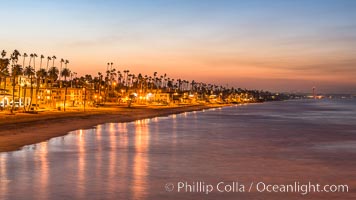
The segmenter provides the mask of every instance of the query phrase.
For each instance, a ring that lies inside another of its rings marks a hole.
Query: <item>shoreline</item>
[[[97,125],[107,123],[118,123],[131,122],[137,120],[164,116],[213,108],[229,106],[229,104],[209,104],[205,105],[194,105],[170,107],[153,106],[137,107],[131,107],[131,108],[115,106],[93,109],[89,110],[85,112],[81,111],[55,112],[41,112],[37,114],[22,113],[15,115],[0,115],[0,152],[7,152],[21,150],[22,147],[29,145],[47,141],[52,138],[67,135],[69,132],[81,129],[89,129],[94,127]]]

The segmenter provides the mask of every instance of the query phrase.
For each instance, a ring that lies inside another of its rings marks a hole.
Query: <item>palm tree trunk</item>
[[[14,102],[15,92],[15,86],[13,86],[13,90],[12,101],[11,113],[13,113],[15,101]]]
[[[84,88],[84,111],[85,113],[86,100],[86,88]]]
[[[11,113],[13,113],[15,102],[15,77],[13,77],[13,82],[12,87],[13,85],[13,90],[12,93],[13,91],[12,98],[12,102]]]
[[[53,105],[51,106],[57,109],[56,106],[55,104],[54,106],[53,95],[52,97],[53,93],[53,88],[54,80],[55,79],[51,78],[51,85],[50,89],[51,87],[50,92],[50,101],[51,103],[49,104]]]
[[[31,109],[33,96],[33,85],[32,76],[31,74],[30,81],[31,82],[30,85],[31,83],[30,90],[30,100],[29,111]]]
[[[64,111],[66,111],[66,100],[67,92],[67,88],[68,88],[66,84],[65,91],[64,104]]]
[[[25,84],[24,93],[24,104],[25,102],[24,106],[24,110],[26,113],[26,105],[27,107],[26,102],[26,95],[27,87]]]
[[[3,89],[4,87],[3,94],[3,100],[5,98],[6,86],[6,75],[4,75],[4,85]],[[5,102],[3,106],[4,106],[5,109]]]
[[[36,110],[38,110],[38,95],[40,84],[40,79],[38,76],[37,78],[36,93]]]
[[[61,88],[61,82],[62,74],[61,76],[62,70],[62,66],[63,62],[61,60],[60,64],[61,62],[60,66],[59,75],[59,82]]]
[[[21,78],[20,76],[20,81],[18,94],[19,98],[19,107],[21,107]]]

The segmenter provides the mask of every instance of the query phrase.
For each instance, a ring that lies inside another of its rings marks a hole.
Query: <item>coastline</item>
[[[154,106],[140,106],[131,108],[115,106],[87,110],[86,112],[80,111],[56,112],[41,112],[37,114],[20,113],[12,116],[6,115],[0,115],[0,153],[19,150],[24,146],[34,144],[45,141],[55,137],[63,136],[74,130],[92,128],[98,124],[109,123],[118,123],[129,122],[141,119],[163,116],[212,108],[228,106],[230,104],[207,104],[205,105],[194,105],[170,107]]]

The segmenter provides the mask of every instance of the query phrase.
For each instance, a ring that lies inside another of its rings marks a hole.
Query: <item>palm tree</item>
[[[35,64],[36,66],[35,58],[38,57],[36,53],[34,53],[33,56],[34,69],[36,72],[36,67]]]
[[[8,66],[10,65],[10,60],[7,58],[5,58],[6,54],[6,52],[4,49],[1,53],[1,57],[2,57],[0,60],[0,84],[1,86],[2,78],[3,76],[4,78],[4,84],[3,91],[3,95],[5,98],[6,86],[6,78],[9,74],[9,70]],[[3,106],[5,106],[4,104]]]
[[[21,56],[20,52],[18,50],[14,50],[14,51],[11,56],[12,68],[12,84],[13,88],[12,103],[11,113],[13,113],[14,108],[15,104],[15,92],[16,80],[18,76],[22,74],[22,66],[17,64],[18,60],[18,57]]]
[[[42,60],[45,58],[44,55],[41,55],[40,58],[40,69],[42,69]]]
[[[64,78],[65,83],[68,76],[69,77],[71,72],[70,71],[66,66],[61,72],[61,76],[65,77]]]
[[[35,61],[35,57],[37,57],[37,55],[32,53],[31,52],[30,57],[29,63],[28,67],[25,68],[26,74],[30,79],[30,99],[29,110],[32,104],[33,92],[33,77],[35,74],[35,69],[31,67],[32,58]],[[33,63],[35,64],[35,62]]]
[[[33,57],[34,57],[34,54],[30,54],[30,57],[29,64],[27,65],[31,66],[31,62]]]
[[[65,68],[67,68],[67,64],[69,64],[69,61],[67,60],[64,61],[65,65]]]
[[[37,96],[38,96],[37,93],[38,94],[41,83],[43,83],[45,78],[47,77],[47,72],[44,68],[40,68],[36,73],[37,79],[36,95]],[[37,104],[38,98],[36,98],[36,107],[38,107],[38,102]]]
[[[25,67],[25,61],[26,57],[28,57],[27,53],[24,53],[23,56],[23,65],[21,66]]]
[[[20,98],[21,100],[21,84],[18,84],[19,88],[18,95],[19,93],[19,103],[21,103]],[[25,58],[29,56],[25,53],[23,55],[23,62],[22,69],[23,69],[24,65],[25,65]],[[20,78],[20,83],[21,81],[21,76]],[[19,74],[22,75],[22,74],[23,73]],[[19,56],[21,56],[20,54]],[[24,71],[22,70],[20,70],[22,71]]]
[[[58,68],[53,66],[54,67],[51,67],[48,71],[48,77],[51,81],[51,88],[50,93],[52,98],[52,91],[54,83],[58,78],[59,72]],[[52,99],[51,97],[51,101],[52,103]]]
[[[62,72],[62,64],[65,62],[63,58],[61,58],[60,63],[60,67],[59,71]],[[61,82],[61,78],[62,76],[60,72],[59,79]]]
[[[24,69],[24,73],[30,80],[31,90],[30,103],[28,107],[29,107],[29,110],[32,104],[33,90],[33,77],[35,74],[35,72],[33,68],[30,65],[28,66]],[[25,89],[24,93],[24,98],[26,98],[26,93],[27,89]],[[24,107],[24,108],[26,112],[26,104]],[[27,84],[25,84],[25,88],[27,87]]]
[[[126,87],[127,85],[127,84],[128,80],[127,82],[129,70],[124,70],[124,83]],[[125,75],[126,73],[126,77]]]
[[[98,85],[97,83],[98,87],[97,85],[98,91],[98,95],[99,93],[98,99],[99,97],[99,104],[101,100],[101,95],[102,91],[101,90],[102,85],[103,75],[101,72],[98,72],[98,83],[97,81]]]
[[[10,63],[9,59],[5,59],[1,58],[0,61],[0,86],[1,84],[2,77],[6,77],[8,74],[8,67]],[[6,79],[5,80],[6,82]]]
[[[54,67],[55,58],[56,59],[58,58],[54,55],[52,56],[53,64],[52,62],[52,67]]]
[[[8,72],[8,65],[10,64],[9,59],[5,59],[6,53],[8,53],[4,50],[2,50],[1,55],[2,58],[0,60],[0,86],[1,84],[1,76],[5,76],[7,73],[5,72]]]
[[[36,95],[38,92],[40,83],[43,83],[43,78],[46,76],[41,76],[41,77],[38,75],[46,75],[47,71],[46,73],[46,70],[42,70],[42,60],[45,58],[44,55],[41,54],[40,57],[40,69],[36,72],[37,80],[37,84]],[[39,72],[41,71],[41,73],[37,73]]]
[[[49,63],[49,62],[51,59],[51,57],[49,55],[47,58],[47,64],[46,71],[48,71]]]
[[[120,86],[121,86],[122,80],[122,75],[120,71],[117,72],[118,76],[118,80],[117,78],[118,84]]]
[[[154,72],[154,78],[153,76],[154,80],[153,78],[154,82],[154,86],[156,86],[157,81],[156,76],[157,76],[157,72]]]
[[[73,79],[75,79],[77,75],[77,73],[76,72],[73,72],[71,73],[71,87],[73,87]],[[74,78],[73,78],[74,77]]]
[[[38,82],[43,83],[45,79],[46,78],[48,73],[47,72],[44,68],[39,69],[36,73],[36,75],[40,81]]]
[[[34,53],[33,56],[33,65],[34,63],[33,67],[35,73],[36,71],[36,57],[38,57],[36,53]],[[35,76],[36,84],[36,88],[37,88],[38,82],[38,78],[36,77],[36,73],[33,75]],[[33,85],[31,85],[31,103],[32,101],[33,89]],[[36,96],[35,94],[36,99],[35,97],[36,101],[36,106],[37,108],[37,103],[38,97],[37,99],[38,93],[37,95],[37,90],[36,91]]]
[[[46,72],[48,72],[49,66],[49,62],[51,59],[50,55],[49,57],[48,55],[47,59]],[[47,75],[45,81],[45,86],[48,87],[48,82]]]
[[[11,111],[12,113],[15,105],[15,95],[14,97],[15,92],[16,80],[18,77],[19,76],[23,74],[23,69],[21,65],[17,64],[15,64],[12,69],[13,85],[13,94],[12,107]]]
[[[106,92],[107,92],[109,83],[110,70],[109,66],[110,68],[110,64],[108,61],[107,66],[105,81]]]
[[[69,61],[68,60],[64,60],[65,68],[67,68],[67,66],[69,63]],[[66,82],[66,78],[65,76],[65,80]],[[72,72],[68,73],[71,74],[71,73]]]
[[[52,61],[52,67],[54,67],[55,60],[58,58],[54,55],[53,54],[52,59],[53,63]],[[59,73],[60,71],[56,74],[58,74],[59,77],[60,75]],[[58,78],[57,77],[57,79],[58,79]],[[53,84],[53,83],[52,82],[52,84]]]
[[[66,103],[67,91],[68,85],[66,81],[67,77],[69,77],[71,73],[69,69],[66,67],[61,71],[61,76],[63,76],[65,80],[64,81],[65,85],[65,89],[64,102],[64,111],[66,111]],[[69,62],[67,63],[68,62],[64,62],[66,63],[66,66]]]
[[[54,83],[58,78],[59,72],[58,68],[53,66],[54,67],[51,67],[48,71],[48,75],[51,80],[52,88]]]
[[[1,55],[3,59],[6,55],[8,53],[4,50],[2,50]]]

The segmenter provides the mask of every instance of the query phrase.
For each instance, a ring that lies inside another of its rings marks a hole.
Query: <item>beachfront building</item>
[[[1,110],[12,107],[12,106],[14,102],[14,108],[16,109],[25,105],[29,102],[29,98],[24,98],[23,92],[24,93],[26,93],[27,89],[22,86],[22,84],[17,84],[21,82],[21,78],[20,77],[14,81],[11,77],[4,77],[1,82],[0,85],[0,108]],[[14,82],[15,83],[15,87],[13,87]]]
[[[172,101],[171,94],[171,93],[162,92],[162,90],[152,90],[145,92],[141,90],[130,90],[126,91],[122,90],[121,91],[114,99],[110,98],[108,102],[112,102],[125,103],[129,102],[139,104],[141,105],[146,104],[156,104],[167,105]]]
[[[32,80],[32,85],[31,82],[31,78],[24,76],[19,76],[15,82],[16,84],[14,88],[12,85],[13,81],[10,77],[6,77],[6,82],[4,79],[0,85],[0,110],[10,110],[13,106],[15,110],[22,110],[26,111],[41,110],[51,110],[56,109],[60,110],[64,109],[64,107],[72,109],[79,109],[85,106],[93,106],[94,102],[93,90],[83,87],[80,88],[76,87],[62,87],[55,87],[55,85],[45,84],[44,82]]]
[[[10,105],[10,100],[11,96],[6,89],[0,89],[0,110],[3,110],[5,106]]]
[[[65,88],[61,87],[63,88],[55,88],[43,89],[41,88],[36,96],[37,98],[38,107],[44,109],[54,109],[63,110],[64,108],[69,109],[80,109],[86,106],[93,106],[93,104],[92,91],[85,88],[70,88],[72,87]]]

